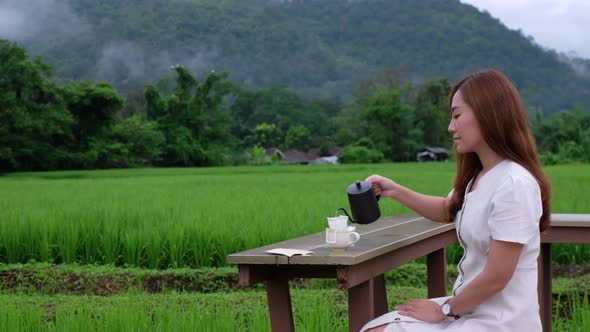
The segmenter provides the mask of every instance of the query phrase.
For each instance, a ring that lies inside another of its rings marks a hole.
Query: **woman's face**
[[[472,109],[464,101],[460,89],[454,95],[452,99],[451,110],[451,120],[447,130],[453,135],[453,138],[457,153],[462,153],[477,152],[485,143],[478,122]]]

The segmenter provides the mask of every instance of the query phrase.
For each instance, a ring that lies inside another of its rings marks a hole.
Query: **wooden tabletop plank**
[[[356,225],[356,231],[361,235],[361,239],[347,250],[336,250],[329,248],[325,241],[325,231],[260,247],[232,254],[227,257],[227,262],[231,264],[313,265],[354,265],[383,254],[403,247],[432,236],[443,233],[454,228],[454,224],[445,224],[437,223],[416,215],[399,215],[395,216],[384,217],[369,225]],[[590,214],[551,214],[551,225],[556,228],[579,227],[590,227]],[[297,255],[290,258],[285,256],[269,254],[264,251],[277,248],[300,249],[313,251],[314,255],[304,256]]]
[[[347,250],[334,250],[325,243],[325,231],[290,240],[280,242],[230,255],[226,258],[229,264],[271,264],[276,265],[291,264],[308,265],[354,265],[382,254],[455,228],[453,224],[445,224],[437,223],[416,215],[404,215],[383,218],[369,225],[356,225],[356,231],[361,235],[361,239]],[[297,255],[290,258],[284,256],[268,254],[264,251],[277,248],[301,249],[314,251],[314,255],[304,256]]]

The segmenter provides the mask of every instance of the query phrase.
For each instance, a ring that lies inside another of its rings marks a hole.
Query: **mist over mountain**
[[[44,0],[5,0],[0,5],[0,37],[16,41],[52,65],[57,76],[65,80],[107,80],[123,92],[137,90],[170,74],[170,67],[180,63],[199,77],[211,71],[228,71],[232,80],[251,87],[265,87],[285,85],[310,98],[323,98],[344,102],[351,99],[359,83],[378,71],[393,70],[401,81],[406,80],[419,84],[435,77],[447,77],[453,81],[472,71],[492,67],[502,70],[513,80],[526,101],[528,107],[549,114],[578,105],[590,109],[590,78],[587,60],[567,57],[544,49],[518,31],[510,30],[487,13],[455,0],[426,0],[414,1],[392,0],[295,0],[289,1],[267,0],[72,0],[66,1]]]

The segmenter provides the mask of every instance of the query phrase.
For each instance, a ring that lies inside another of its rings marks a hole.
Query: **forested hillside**
[[[488,14],[454,0],[443,1],[435,0],[406,1],[400,0],[298,0],[288,1],[254,0],[69,0],[61,33],[51,33],[48,27],[22,41],[24,45],[54,67],[57,76],[66,80],[107,80],[125,94],[143,89],[147,83],[152,83],[169,74],[171,65],[182,64],[198,77],[203,77],[212,70],[229,72],[231,80],[249,87],[268,87],[284,85],[312,99],[328,99],[338,102],[350,102],[361,82],[382,71],[394,71],[400,81],[409,80],[418,85],[436,77],[445,77],[453,81],[468,72],[485,67],[496,67],[513,79],[531,109],[541,110],[547,115],[578,105],[590,108],[590,78],[577,73],[554,53],[545,51],[520,32],[510,30]]]

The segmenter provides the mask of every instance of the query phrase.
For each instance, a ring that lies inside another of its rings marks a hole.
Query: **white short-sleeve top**
[[[535,178],[523,166],[505,159],[481,176],[474,191],[469,193],[473,180],[468,185],[462,207],[455,216],[455,225],[459,241],[464,250],[464,254],[458,266],[459,274],[453,289],[453,295],[459,294],[478,275],[482,272],[487,261],[492,240],[515,242],[524,244],[515,272],[505,288],[483,302],[470,313],[462,315],[458,320],[448,319],[438,323],[423,322],[401,315],[394,311],[373,320],[365,325],[360,331],[384,324],[388,325],[385,331],[446,331],[461,332],[484,331],[504,332],[517,331],[542,331],[539,313],[537,286],[537,260],[540,249],[540,238],[539,223],[542,212],[542,206],[540,188]],[[440,304],[449,297],[432,299]]]
[[[524,245],[513,276],[505,288],[478,306],[471,315],[496,321],[496,331],[542,331],[539,313],[537,286],[537,260],[540,249],[540,238],[539,223],[542,212],[542,205],[540,189],[537,181],[524,167],[512,161],[504,160],[495,166],[481,177],[474,191],[469,192],[472,182],[468,184],[463,205],[455,219],[457,233],[460,243],[464,250],[464,254],[458,266],[459,275],[453,289],[453,295],[458,294],[484,269],[492,240],[520,243]]]

